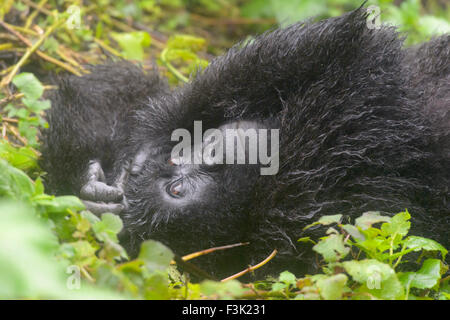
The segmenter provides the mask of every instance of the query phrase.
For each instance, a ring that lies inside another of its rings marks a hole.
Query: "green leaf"
[[[300,238],[296,241],[298,242],[307,243],[309,242],[313,244],[316,244],[316,242],[315,242],[309,237],[303,237],[301,238]]]
[[[373,224],[380,222],[389,222],[391,218],[390,217],[382,216],[379,212],[371,211],[370,212],[366,212],[360,217],[355,220],[355,227],[359,227],[363,230],[365,230],[371,228]]]
[[[358,241],[363,241],[366,239],[364,235],[354,226],[352,225],[347,224],[342,226],[342,228],[354,239]]]
[[[243,288],[240,282],[236,280],[231,280],[224,282],[217,282],[208,280],[200,283],[200,290],[204,295],[217,297],[221,299],[231,299],[236,298],[242,295],[247,289]]]
[[[421,289],[432,288],[438,284],[441,277],[441,261],[437,259],[428,259],[424,261],[424,262],[420,270],[416,272],[410,272],[402,273],[399,277],[399,279],[405,287],[409,288],[410,287],[417,288]]]
[[[305,230],[313,226],[318,225],[329,225],[335,223],[339,223],[342,217],[342,214],[339,214],[335,215],[331,215],[323,216],[317,221],[303,228],[303,230]]]
[[[42,195],[44,192],[44,186],[41,178],[40,177],[35,180],[35,192],[33,196]]]
[[[50,100],[37,100],[25,97],[25,98],[22,99],[22,103],[26,106],[33,112],[37,114],[38,114],[42,111],[49,109],[51,106]]]
[[[319,289],[321,295],[324,299],[329,300],[334,300],[341,299],[346,284],[348,279],[346,275],[341,273],[335,275],[318,280],[316,284]]]
[[[116,292],[110,292],[100,289],[95,289],[84,283],[79,290],[70,290],[67,285],[68,281],[68,275],[62,263],[54,258],[58,248],[58,241],[45,222],[38,218],[32,207],[25,206],[21,204],[2,201],[0,207],[0,296],[4,299],[117,299],[122,297]]]
[[[286,283],[278,282],[272,285],[271,291],[281,291],[285,290],[288,285]]]
[[[367,259],[358,261],[355,260],[343,262],[342,265],[353,280],[363,285],[356,291],[361,292],[366,292],[380,299],[401,299],[404,295],[404,289],[393,269],[388,265],[373,259]]]
[[[322,255],[327,262],[335,262],[345,257],[349,252],[350,248],[345,246],[343,239],[343,235],[333,234],[320,240],[319,243],[314,246],[312,249]]]
[[[93,225],[100,221],[101,221],[101,219],[89,211],[82,211],[80,214],[81,216],[89,221],[91,225]]]
[[[96,248],[94,247],[87,241],[79,240],[81,241],[72,242],[68,244],[73,247],[75,255],[78,260],[81,260],[85,258],[95,257]]]
[[[56,262],[51,256],[53,251],[57,246],[57,240],[41,221],[38,220],[32,208],[21,205],[8,202],[0,202],[0,296],[5,299],[9,299],[29,297],[45,297],[62,298],[62,283],[58,282],[57,277],[62,277],[63,275]]]
[[[17,168],[17,169],[26,171],[28,170],[37,169],[37,156],[35,152],[28,146],[17,148],[11,146],[8,142],[4,140],[0,140],[0,158],[2,158],[9,162],[12,166]]]
[[[28,200],[35,192],[34,186],[31,179],[22,171],[13,167],[4,160],[0,158],[0,196],[8,197],[13,199],[20,200]]]
[[[26,98],[33,100],[39,99],[42,95],[44,91],[44,87],[40,82],[34,75],[35,74],[25,72],[15,76],[12,81],[14,85],[18,88],[20,92],[24,94]]]
[[[143,48],[149,47],[151,42],[151,38],[149,34],[145,32],[139,31],[134,32],[126,33],[112,33],[113,39],[116,40],[124,52],[124,56],[126,59],[137,60],[142,61],[144,57],[144,52]]]
[[[288,271],[285,271],[281,273],[279,277],[279,281],[287,284],[294,285],[296,284],[296,279],[295,275]]]
[[[403,236],[407,235],[411,225],[412,224],[408,221],[411,217],[407,210],[404,212],[399,213],[392,217],[389,223],[383,223],[381,227],[382,232],[386,235],[392,236],[395,235],[399,235]]]
[[[442,246],[442,245],[435,241],[434,240],[416,236],[408,236],[403,244],[409,249],[413,249],[413,251],[418,251],[422,250],[431,251],[440,251],[444,261],[448,251],[448,250]]]
[[[67,210],[70,209],[74,211],[79,211],[85,209],[85,207],[81,200],[74,196],[58,196],[60,197],[55,197],[51,199],[36,199],[36,203],[45,208],[48,213],[67,213]]]
[[[171,49],[185,49],[185,52],[188,51],[195,53],[202,50],[206,48],[206,43],[205,39],[202,38],[189,35],[175,35],[170,37],[167,43],[167,48]]]
[[[149,300],[168,300],[170,297],[167,274],[158,272],[152,274],[145,282],[145,298]]]
[[[420,25],[422,29],[425,34],[430,35],[443,34],[450,33],[450,23],[446,20],[445,19],[429,15],[425,15],[420,17],[419,18],[418,24]]]
[[[158,270],[166,270],[168,267],[174,256],[171,250],[161,243],[153,240],[148,240],[143,242],[140,249],[139,258],[144,262],[147,269],[151,272]]]
[[[97,222],[93,225],[93,229],[97,238],[101,241],[105,241],[110,240],[113,242],[117,243],[118,241],[117,235],[121,230],[123,228],[123,224],[119,216],[111,213],[106,213],[101,216],[101,221]]]

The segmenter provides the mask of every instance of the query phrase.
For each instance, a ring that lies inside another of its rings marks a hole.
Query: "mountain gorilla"
[[[407,208],[412,215],[413,232],[417,235],[428,236],[449,247],[450,197],[450,35],[442,35],[418,47],[406,48],[394,27],[385,26],[377,29],[367,28],[365,8],[361,8],[342,16],[314,23],[300,23],[266,33],[245,44],[239,44],[211,62],[209,66],[183,87],[171,91],[155,70],[147,75],[141,69],[124,62],[95,66],[87,76],[62,78],[47,117],[50,127],[43,134],[42,165],[48,174],[46,183],[50,191],[57,194],[74,194],[80,196],[93,213],[111,212],[119,214],[125,223],[121,241],[132,257],[137,254],[141,242],[147,239],[159,240],[181,255],[216,246],[245,242],[249,245],[201,257],[196,262],[204,269],[218,276],[229,275],[265,258],[276,248],[279,254],[259,272],[266,274],[287,270],[298,273],[309,271],[315,265],[311,248],[296,241],[299,237],[323,235],[323,230],[301,228],[325,215],[341,213],[353,218],[372,210],[392,215]],[[183,128],[194,134],[194,121],[202,121],[202,131],[213,128],[254,128],[279,129],[279,171],[272,175],[261,175],[261,164],[188,164],[171,159],[171,150],[178,142],[171,139],[173,130]]]

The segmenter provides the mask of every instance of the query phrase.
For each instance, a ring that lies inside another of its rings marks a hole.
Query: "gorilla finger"
[[[105,181],[105,176],[103,170],[99,161],[97,160],[91,160],[89,162],[87,170],[85,176],[86,181]]]
[[[109,186],[104,183],[97,181],[91,181],[83,186],[80,192],[80,198],[87,200],[98,201],[120,201],[123,197],[123,192],[120,188]]]
[[[128,178],[129,172],[127,168],[130,165],[126,164],[127,165],[123,166],[119,175],[113,183],[112,186],[121,190],[123,190],[123,189]]]
[[[121,213],[125,207],[121,204],[111,203],[102,203],[83,200],[81,201],[86,205],[86,209],[90,211],[96,215],[99,216],[104,213],[112,213],[117,215]]]

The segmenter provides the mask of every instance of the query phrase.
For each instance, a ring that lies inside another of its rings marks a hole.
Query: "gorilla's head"
[[[239,120],[226,123],[214,129],[204,130],[204,128],[194,129],[192,137],[188,130],[182,129],[186,136],[182,137],[173,133],[171,141],[148,144],[147,149],[150,154],[142,169],[135,174],[131,174],[124,193],[130,208],[123,217],[128,232],[139,237],[129,244],[131,250],[137,249],[140,241],[151,238],[164,242],[180,255],[216,246],[248,241],[247,235],[252,224],[249,220],[249,214],[255,206],[258,190],[257,185],[262,179],[268,181],[271,169],[275,175],[278,168],[278,138],[272,131],[276,121],[249,121]],[[237,266],[228,261],[231,270]],[[209,261],[217,266],[217,261]],[[184,145],[186,149],[176,148]],[[239,252],[235,250],[233,256]]]

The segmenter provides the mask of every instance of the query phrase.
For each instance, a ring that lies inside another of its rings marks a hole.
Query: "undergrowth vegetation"
[[[170,249],[155,241],[148,241],[143,244],[138,258],[130,260],[116,238],[122,227],[120,217],[106,213],[100,218],[87,211],[79,199],[72,196],[56,197],[45,193],[42,181],[46,174],[38,167],[39,149],[39,130],[47,126],[42,112],[51,107],[45,93],[54,89],[51,78],[60,72],[80,75],[86,72],[85,64],[95,64],[110,59],[129,59],[139,64],[146,70],[157,68],[166,75],[172,85],[180,85],[208,64],[209,60],[237,41],[273,26],[313,16],[324,17],[338,15],[359,5],[350,1],[260,1],[161,0],[117,1],[3,0],[0,6],[0,298],[41,298],[68,299],[77,298],[146,299],[356,299],[450,299],[450,278],[446,261],[447,250],[435,241],[410,234],[410,214],[406,210],[390,218],[375,212],[366,212],[354,221],[346,221],[345,212],[323,217],[310,227],[322,226],[324,233],[321,239],[298,238],[316,252],[320,271],[313,275],[299,275],[286,271],[277,276],[251,283],[243,283],[233,277],[224,281],[191,282],[188,274],[179,272]],[[381,20],[397,24],[410,33],[406,43],[412,44],[427,40],[433,34],[450,31],[450,9],[441,1],[427,1],[425,7],[419,0],[406,0],[396,7],[391,0],[369,1],[381,9]]]

